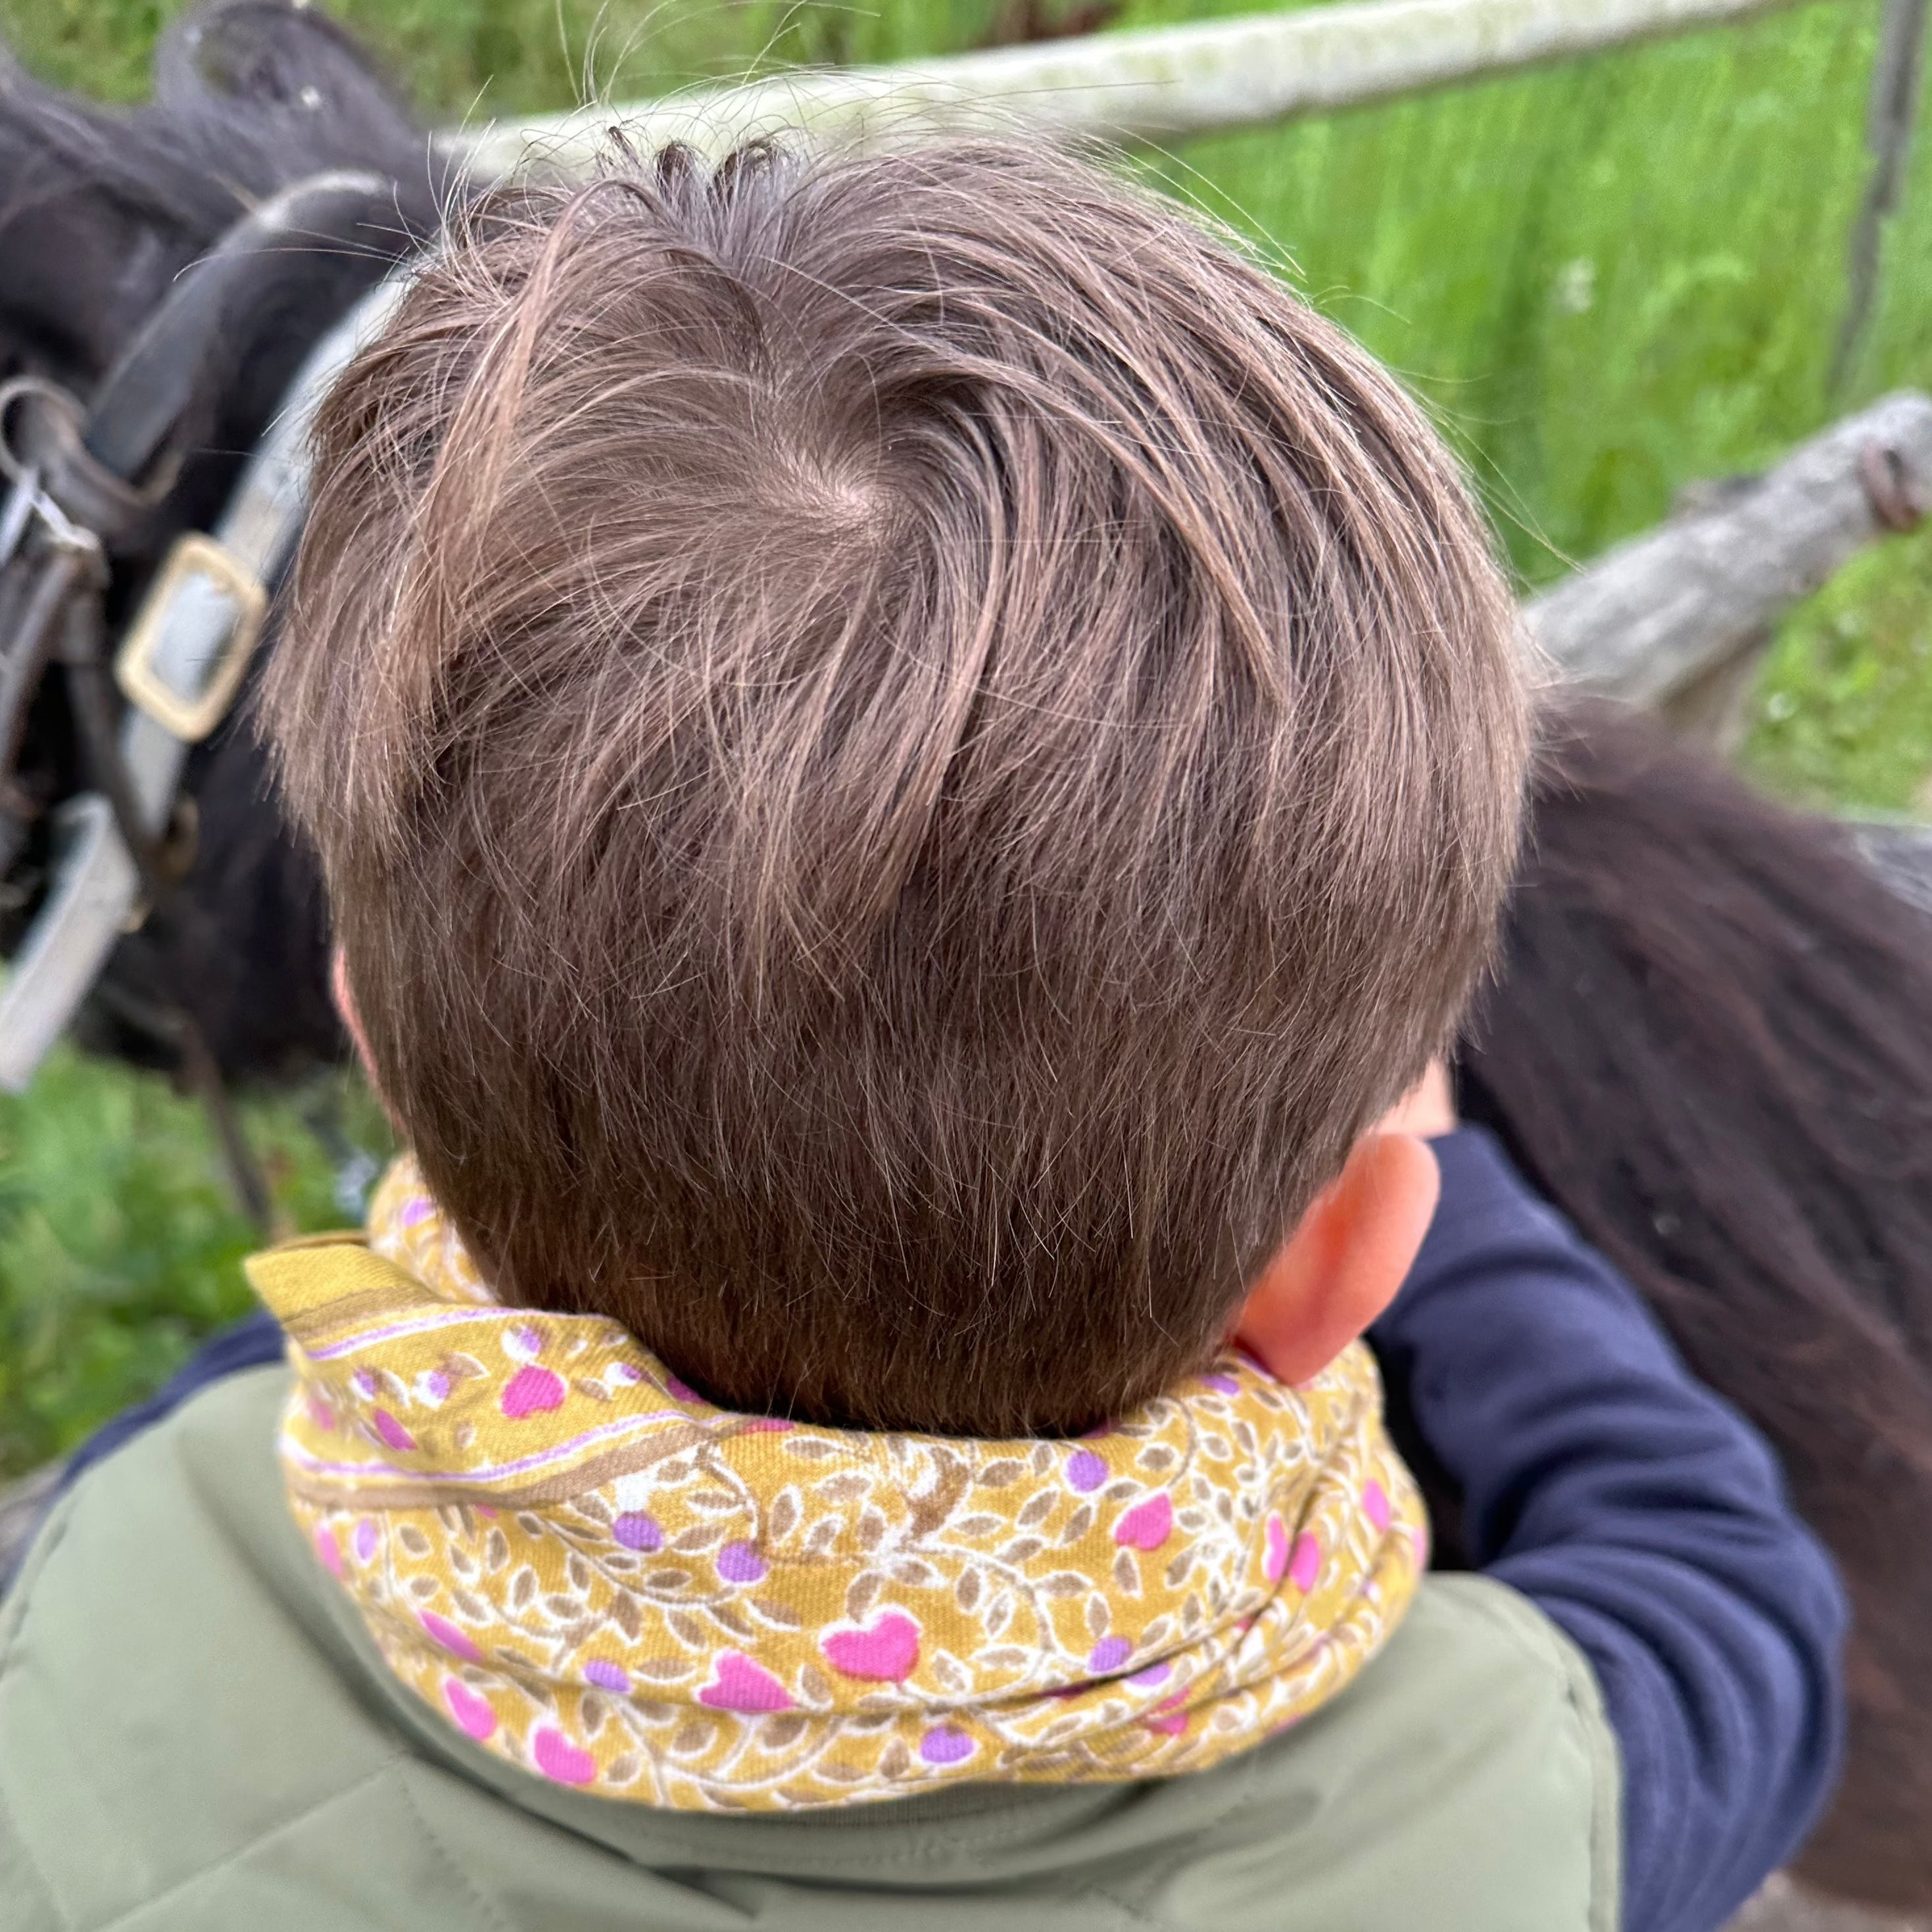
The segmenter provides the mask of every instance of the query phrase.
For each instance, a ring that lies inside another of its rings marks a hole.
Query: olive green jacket
[[[980,1786],[789,1820],[664,1812],[556,1787],[482,1752],[389,1677],[350,1604],[314,1559],[285,1510],[272,1443],[286,1376],[272,1368],[220,1382],[86,1476],[42,1532],[0,1611],[0,1925],[8,1932],[334,1932],[364,1927],[432,1932],[1616,1932],[1618,1760],[1587,1664],[1550,1622],[1508,1588],[1477,1577],[1431,1577],[1398,1634],[1352,1686],[1296,1729],[1208,1773],[1146,1784],[1060,1788]]]

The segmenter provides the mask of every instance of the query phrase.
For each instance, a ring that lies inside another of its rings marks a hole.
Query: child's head
[[[1510,602],[1453,466],[1418,412],[1377,365],[1264,272],[1160,202],[1051,152],[977,145],[811,161],[753,152],[714,172],[674,151],[650,170],[502,202],[450,241],[326,410],[295,615],[267,693],[290,800],[323,855],[342,949],[376,1073],[433,1186],[506,1300],[611,1315],[718,1400],[833,1420],[988,1435],[1082,1429],[1170,1385],[1214,1350],[1244,1292],[1365,1130],[1440,1048],[1484,956],[1514,856],[1524,730]]]

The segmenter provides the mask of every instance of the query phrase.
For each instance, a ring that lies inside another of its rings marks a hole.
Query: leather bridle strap
[[[185,538],[156,578],[128,636],[140,649],[140,678],[120,677],[130,703],[118,734],[122,813],[134,812],[137,823],[124,826],[106,790],[85,791],[55,808],[52,881],[0,992],[0,1089],[21,1092],[95,981],[142,896],[143,868],[130,848],[130,838],[154,842],[167,830],[191,740],[212,728],[232,692],[261,618],[261,601],[289,562],[307,508],[309,432],[315,410],[352,354],[379,332],[406,284],[407,270],[398,270],[367,292],[319,343],[297,374],[277,418],[257,446],[209,537]],[[166,459],[166,439],[152,432],[166,406],[183,406],[187,386],[170,380],[160,361],[129,392],[128,428],[107,434],[92,419],[82,441],[88,459],[106,470],[96,449],[145,466]],[[364,175],[303,184],[277,201],[318,194],[363,200],[386,186]],[[299,202],[273,211],[284,250],[314,239],[315,220]],[[194,712],[217,680],[226,684],[220,706]]]

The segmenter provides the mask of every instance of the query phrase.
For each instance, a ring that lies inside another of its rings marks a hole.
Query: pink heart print
[[[501,1412],[510,1420],[520,1420],[532,1414],[555,1410],[562,1404],[566,1392],[563,1380],[554,1372],[532,1364],[521,1367],[503,1389],[500,1400]]]
[[[493,1708],[488,1700],[458,1678],[446,1678],[444,1686],[444,1700],[457,1724],[472,1738],[479,1742],[486,1740],[494,1732],[497,1720]]]
[[[1289,1564],[1288,1580],[1305,1594],[1313,1589],[1322,1571],[1322,1552],[1320,1542],[1312,1533],[1304,1532],[1295,1540]]]
[[[1170,1738],[1183,1736],[1189,1728],[1190,1714],[1184,1707],[1186,1693],[1184,1690],[1174,1694],[1156,1706],[1154,1712],[1142,1720],[1148,1730]]]
[[[1287,1569],[1290,1546],[1286,1528],[1280,1515],[1271,1513],[1265,1521],[1264,1575],[1270,1585],[1279,1583]]]
[[[536,1732],[532,1739],[532,1754],[538,1768],[552,1780],[566,1785],[579,1786],[590,1784],[596,1776],[596,1762],[589,1753],[573,1746],[559,1732],[545,1728]]]
[[[420,1622],[426,1634],[444,1650],[472,1663],[482,1663],[483,1656],[476,1644],[464,1630],[433,1612],[420,1612]]]
[[[881,1682],[901,1682],[916,1669],[919,1657],[920,1629],[912,1617],[896,1610],[880,1614],[868,1627],[835,1631],[821,1640],[821,1651],[834,1669],[847,1677]]]
[[[1164,1490],[1147,1498],[1124,1514],[1114,1527],[1114,1539],[1117,1544],[1148,1552],[1157,1550],[1167,1540],[1172,1530],[1172,1504],[1169,1496]]]
[[[773,1712],[792,1708],[793,1699],[775,1676],[741,1654],[728,1652],[718,1658],[712,1681],[698,1691],[697,1701],[713,1708],[747,1714]]]

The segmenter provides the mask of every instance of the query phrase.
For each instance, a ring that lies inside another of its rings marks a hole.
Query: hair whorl
[[[327,410],[292,628],[268,697],[289,798],[319,842],[379,1073],[435,1187],[507,1297],[612,1313],[720,1400],[836,1420],[986,1434],[1081,1429],[1168,1385],[1215,1346],[1244,1278],[1450,1028],[1485,952],[1513,855],[1524,737],[1510,603],[1454,470],[1414,406],[1373,363],[1265,274],[1156,200],[1051,153],[980,144],[811,160],[754,149],[714,171],[677,150],[585,186],[500,200],[450,242]]]

